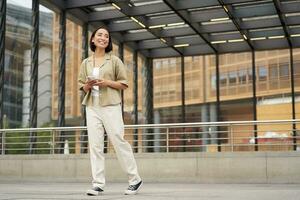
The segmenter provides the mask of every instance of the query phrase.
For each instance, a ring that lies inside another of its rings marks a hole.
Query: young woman
[[[136,162],[130,144],[124,138],[124,126],[121,108],[121,98],[120,91],[127,88],[126,71],[125,66],[119,58],[111,54],[112,48],[112,43],[109,31],[104,27],[100,27],[92,33],[90,40],[90,49],[94,52],[92,56],[87,58],[82,62],[79,77],[79,88],[85,92],[85,96],[82,104],[86,106],[87,127],[88,133],[89,149],[92,174],[92,189],[87,191],[87,195],[99,195],[103,192],[105,184],[104,169],[104,129],[113,145],[119,162],[123,170],[127,173],[128,177],[129,187],[125,190],[125,194],[136,194],[142,185],[142,181],[138,173]]]

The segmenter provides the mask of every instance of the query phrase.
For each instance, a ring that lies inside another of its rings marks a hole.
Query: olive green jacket
[[[99,79],[103,79],[115,81],[119,82],[128,86],[127,79],[126,69],[122,61],[118,57],[113,55],[110,52],[105,54],[104,62],[100,66],[100,72]],[[114,105],[121,103],[121,91],[110,87],[105,87],[100,89],[101,94],[95,98],[100,98],[100,106]],[[81,91],[84,85],[87,80],[87,76],[91,76],[93,71],[94,65],[94,61],[93,56],[91,56],[85,59],[84,59],[80,66],[80,70],[78,78],[78,86]],[[92,105],[92,100],[91,91],[88,91],[85,95],[82,104],[87,106]]]

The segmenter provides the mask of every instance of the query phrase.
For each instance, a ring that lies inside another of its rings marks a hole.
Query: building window
[[[236,84],[237,76],[237,72],[235,71],[231,71],[233,72],[229,72],[229,84],[231,85],[235,85]]]
[[[259,81],[266,81],[267,77],[267,68],[264,66],[260,66],[258,71]]]
[[[247,69],[240,69],[239,72],[239,83],[242,84],[246,84],[247,78]]]
[[[289,67],[288,63],[281,63],[279,67],[280,71],[280,78],[283,79],[288,79],[289,77]]]

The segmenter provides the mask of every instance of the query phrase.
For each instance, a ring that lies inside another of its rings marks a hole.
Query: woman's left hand
[[[110,83],[110,80],[100,79],[98,80],[97,81],[95,84],[92,85],[97,86],[104,88],[102,87],[108,87]]]

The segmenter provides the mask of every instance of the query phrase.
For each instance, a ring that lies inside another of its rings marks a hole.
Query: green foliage
[[[58,132],[44,131],[40,131],[36,132],[11,132],[5,133],[5,154],[30,154],[30,147],[32,150],[31,154],[44,154],[59,153],[60,148],[63,154],[64,148],[63,150],[66,140],[68,141],[69,151],[70,154],[75,153],[75,149],[76,137],[75,131]],[[54,127],[55,125],[54,121],[51,121],[42,125],[41,128]],[[53,144],[53,139],[54,141],[54,147]],[[61,142],[60,140],[61,137]]]

